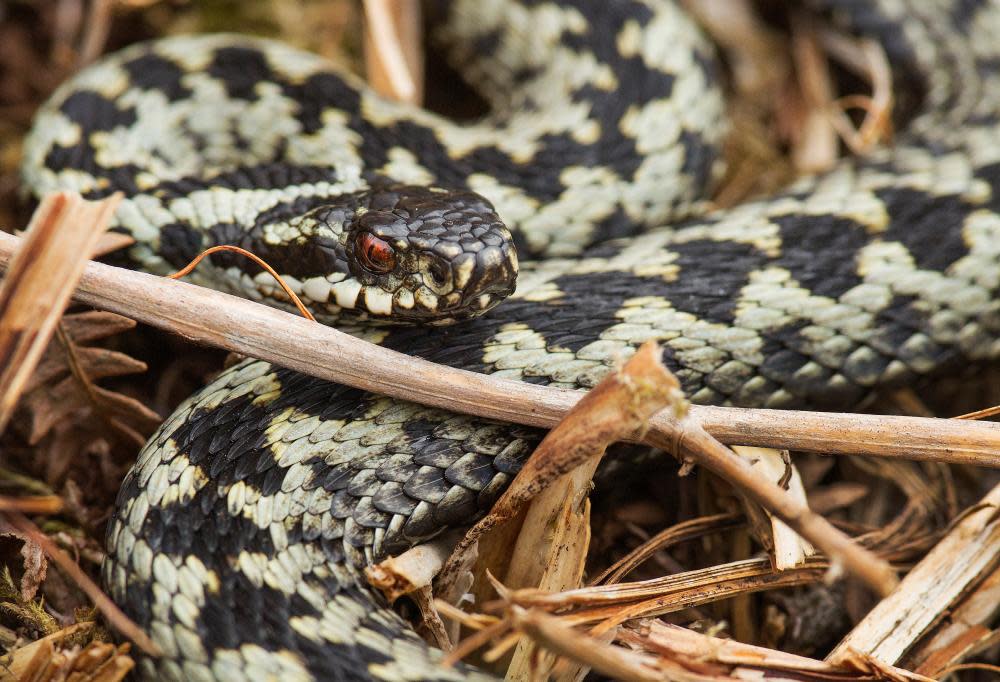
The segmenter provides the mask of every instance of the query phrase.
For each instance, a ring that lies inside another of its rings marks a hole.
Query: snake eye
[[[363,266],[375,274],[384,274],[389,272],[395,267],[396,261],[395,251],[388,242],[369,233],[365,232],[357,237],[355,253]]]

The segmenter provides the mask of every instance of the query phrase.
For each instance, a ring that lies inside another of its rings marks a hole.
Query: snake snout
[[[516,287],[518,267],[516,252],[512,245],[505,244],[498,246],[491,246],[475,254],[475,263],[469,280],[462,292],[463,304],[481,312],[489,309],[513,293]]]
[[[400,263],[409,269],[420,288],[415,294],[425,307],[426,320],[433,324],[442,324],[477,316],[494,306],[514,291],[518,267],[517,255],[511,233],[488,200],[472,191],[393,185],[381,191],[387,196],[391,193],[392,214],[397,220],[401,239],[407,242]],[[389,200],[380,196],[379,207]]]

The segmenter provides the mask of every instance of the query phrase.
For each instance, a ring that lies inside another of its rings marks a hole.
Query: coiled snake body
[[[120,189],[128,195],[115,220],[138,241],[129,253],[139,267],[165,273],[214,243],[241,243],[274,264],[316,312],[382,344],[443,363],[535,382],[587,388],[598,381],[617,358],[655,337],[693,401],[753,406],[846,408],[879,387],[903,384],[956,363],[1000,356],[1000,10],[988,2],[813,2],[846,29],[878,39],[890,57],[896,80],[920,105],[892,146],[797,183],[777,196],[716,213],[701,204],[718,172],[717,147],[725,128],[712,51],[677,7],[661,1],[449,2],[439,23],[450,55],[493,107],[485,119],[464,125],[384,101],[315,57],[272,42],[237,36],[175,37],[127,49],[82,71],[45,105],[25,146],[24,182],[37,194],[66,187],[97,197]],[[174,679],[310,678],[463,679],[472,672],[439,668],[435,654],[368,590],[359,568],[484,513],[540,437],[537,432],[370,395],[254,360],[231,368],[177,409],[147,444],[122,488],[110,528],[104,577],[111,594],[163,649],[164,657],[141,663],[145,675]],[[279,304],[267,277],[221,254],[198,270],[201,282]],[[402,328],[360,323],[389,319],[430,323]]]

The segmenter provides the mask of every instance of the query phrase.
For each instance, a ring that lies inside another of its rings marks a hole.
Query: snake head
[[[378,321],[430,324],[446,324],[480,315],[514,292],[518,267],[517,258],[511,235],[488,200],[470,191],[452,191],[409,185],[385,185],[373,189],[344,225],[342,243],[351,277],[360,284],[355,296],[349,289],[335,301],[342,308],[352,310]]]
[[[200,231],[177,224],[161,231],[161,249],[175,257],[168,262],[180,268],[208,245],[229,244],[239,245],[264,259],[300,294],[317,318],[329,324],[362,320],[368,323],[443,325],[480,315],[514,292],[519,265],[512,237],[488,200],[470,191],[452,191],[376,180],[364,189],[346,192],[319,168],[313,177],[299,182],[302,195],[277,201],[272,207],[252,213],[247,223],[225,221]],[[255,286],[255,298],[287,308],[287,297],[259,267],[232,253],[217,253],[210,256],[213,269],[205,273],[217,283],[239,292]],[[274,199],[270,194],[260,201]]]

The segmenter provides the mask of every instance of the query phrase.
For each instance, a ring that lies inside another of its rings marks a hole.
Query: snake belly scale
[[[230,35],[169,38],[128,48],[81,71],[44,106],[25,145],[24,182],[36,194],[71,188],[93,197],[125,192],[115,225],[137,239],[129,254],[135,267],[166,273],[214,243],[238,243],[272,263],[319,317],[379,343],[445,364],[527,381],[581,388],[592,386],[621,358],[650,338],[662,341],[665,359],[695,402],[768,407],[841,409],[856,405],[875,389],[903,385],[955,365],[1000,357],[1000,9],[991,2],[817,1],[809,4],[843,29],[879,40],[889,57],[900,102],[912,105],[892,146],[798,182],[776,196],[713,212],[704,202],[719,171],[725,109],[712,48],[676,6],[659,0],[478,2],[434,3],[445,50],[492,108],[482,120],[462,124],[383,100],[316,57],[264,39]],[[366,587],[363,566],[472,520],[488,509],[542,435],[536,431],[390,400],[249,359],[231,368],[177,408],[146,445],[123,485],[109,530],[104,579],[111,595],[158,643],[165,655],[139,663],[144,677],[167,679],[464,679],[480,674],[468,668],[442,669],[432,651]],[[197,269],[199,282],[277,305],[286,304],[261,272],[223,253]]]

